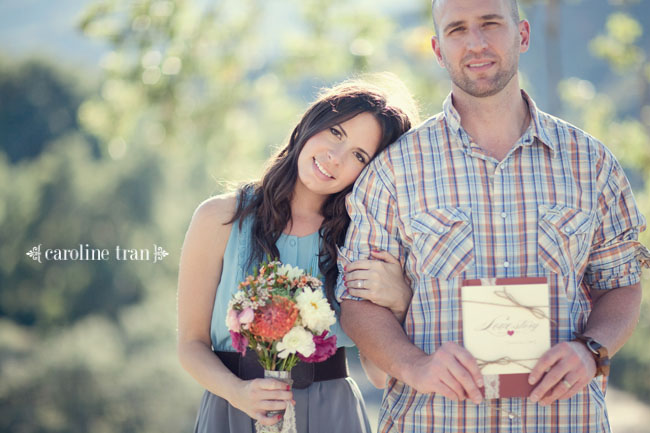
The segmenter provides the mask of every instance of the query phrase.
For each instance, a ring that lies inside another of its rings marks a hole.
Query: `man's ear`
[[[445,66],[443,58],[440,51],[440,43],[438,37],[434,35],[431,39],[431,43],[432,49],[436,57],[436,59],[441,67],[445,68]]]
[[[530,23],[526,20],[521,20],[518,27],[521,41],[520,44],[520,53],[528,52],[530,41]]]

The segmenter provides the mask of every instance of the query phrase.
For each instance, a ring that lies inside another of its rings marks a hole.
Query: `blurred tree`
[[[2,376],[0,383],[0,431],[28,433],[46,432],[67,433],[98,433],[175,432],[186,431],[191,427],[201,393],[200,387],[189,380],[179,367],[173,348],[174,330],[168,325],[175,321],[174,292],[166,291],[156,298],[144,303],[122,309],[114,321],[98,316],[88,316],[70,326],[52,333],[47,339],[39,339],[28,329],[0,319],[0,369]],[[150,280],[163,286],[168,276]]]
[[[548,112],[553,113],[559,113],[563,110],[562,101],[557,90],[563,74],[562,65],[562,37],[561,33],[562,13],[562,0],[520,0],[520,9],[537,4],[544,4],[545,24],[543,28],[543,35],[542,39],[545,47],[546,57],[546,62],[545,60],[547,85],[550,90],[548,97]],[[582,0],[573,0],[574,3]]]
[[[590,47],[595,55],[605,60],[620,76],[620,84],[614,88],[618,94],[610,95],[597,92],[590,82],[576,78],[567,79],[561,83],[560,88],[572,116],[579,125],[604,142],[624,165],[634,187],[637,201],[644,215],[650,219],[650,60],[646,47],[639,46],[638,42],[643,30],[638,20],[624,12],[617,11],[608,17],[604,31],[593,40]],[[650,292],[650,280],[646,271],[643,285],[645,294],[643,302],[640,323],[630,340],[614,358],[610,379],[613,385],[634,393],[645,401],[650,403],[650,375],[647,367],[650,363],[650,353],[647,349],[647,342],[650,337],[650,302],[647,297]],[[650,245],[650,229],[639,236],[646,246]],[[618,106],[624,107],[627,114],[622,117]]]
[[[196,160],[200,172],[210,171],[222,179],[239,180],[256,176],[263,160],[288,134],[297,115],[319,87],[365,70],[390,70],[400,75],[410,85],[426,87],[432,99],[442,94],[430,78],[430,66],[435,61],[430,54],[425,60],[391,41],[404,41],[394,35],[394,25],[388,16],[366,4],[352,5],[341,0],[332,1],[316,0],[305,1],[287,0],[271,4],[249,0],[220,2],[217,6],[204,2],[143,0],[138,2],[112,0],[100,2],[88,9],[81,21],[80,28],[88,34],[109,41],[114,49],[102,61],[106,77],[100,96],[84,102],[80,111],[81,124],[102,139],[108,154],[119,160],[134,146],[158,146],[176,159]],[[293,26],[279,26],[271,21],[278,17],[291,21]],[[417,74],[417,67],[427,66],[427,74]]]
[[[76,112],[83,98],[87,95],[87,91],[71,72],[61,70],[48,61],[34,59],[16,63],[10,63],[0,58],[0,133],[0,151],[4,152],[11,163],[38,156],[49,143],[79,128]]]
[[[78,135],[70,135],[53,143],[34,161],[9,165],[5,159],[0,159],[0,240],[0,313],[0,317],[5,317],[19,324],[32,326],[43,332],[48,331],[54,326],[68,325],[91,313],[99,313],[114,317],[123,306],[142,299],[144,283],[135,273],[133,263],[115,261],[115,246],[154,249],[148,240],[146,245],[142,239],[156,239],[157,228],[150,225],[156,183],[161,175],[160,160],[154,155],[130,160],[119,165],[109,161],[96,160],[90,153],[87,143]],[[109,249],[110,260],[86,261],[76,260],[58,261],[45,259],[45,249],[77,249],[84,246]],[[42,243],[42,263],[31,260],[25,253]]]

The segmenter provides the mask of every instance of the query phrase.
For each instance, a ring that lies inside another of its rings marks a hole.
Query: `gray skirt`
[[[293,389],[296,413],[297,429],[298,433],[329,433],[333,432],[366,433],[371,433],[369,422],[364,401],[360,391],[354,380],[348,377],[326,381],[316,382],[304,389]],[[254,420],[244,413],[230,405],[226,400],[205,390],[199,409],[194,429],[194,433],[255,433]]]

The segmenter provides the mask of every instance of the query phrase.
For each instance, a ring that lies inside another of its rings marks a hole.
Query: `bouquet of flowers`
[[[235,350],[245,356],[247,349],[253,349],[257,354],[260,362],[265,371],[265,377],[273,377],[290,382],[290,370],[301,360],[305,362],[322,362],[336,352],[336,336],[328,336],[329,327],[336,322],[335,314],[323,294],[320,280],[309,275],[299,268],[285,265],[278,261],[264,263],[242,282],[230,301],[226,318],[226,324],[230,332]],[[292,406],[289,404],[284,419],[284,426],[272,426],[287,431],[295,430],[295,419],[291,419]],[[263,427],[258,425],[258,431],[273,431]],[[283,376],[274,372],[286,372]]]

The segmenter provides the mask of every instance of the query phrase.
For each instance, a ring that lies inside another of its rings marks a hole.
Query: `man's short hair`
[[[519,11],[518,4],[517,0],[509,0],[511,12],[510,15],[516,25],[520,22],[520,16]],[[436,4],[438,0],[432,0],[432,4],[431,8],[432,12],[432,17],[436,35],[438,35],[438,26],[435,19],[435,12],[434,14]]]

